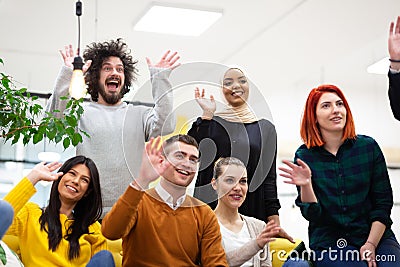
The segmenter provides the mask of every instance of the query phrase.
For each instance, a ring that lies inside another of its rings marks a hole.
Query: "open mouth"
[[[183,175],[188,176],[190,175],[190,172],[182,169],[176,169],[177,172]]]
[[[242,91],[233,91],[231,94],[233,96],[240,97],[245,93]]]
[[[112,91],[116,91],[117,89],[120,85],[120,79],[116,77],[112,77],[106,80],[106,85],[108,89],[108,90]]]
[[[232,199],[237,200],[241,200],[242,199],[242,195],[236,194],[233,194],[229,195]]]

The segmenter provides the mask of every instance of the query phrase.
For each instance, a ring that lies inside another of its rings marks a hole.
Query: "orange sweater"
[[[116,239],[123,238],[123,255],[122,266],[129,266],[228,266],[221,240],[221,236],[217,219],[214,213],[208,205],[188,195],[180,208],[176,210],[172,209],[160,199],[154,188],[144,192],[139,191],[129,186],[123,195],[117,201],[110,212],[105,216],[102,222],[102,231],[104,236],[110,239]]]

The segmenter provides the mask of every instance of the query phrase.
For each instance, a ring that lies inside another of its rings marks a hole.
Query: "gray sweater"
[[[84,112],[77,126],[89,134],[90,138],[83,135],[83,142],[76,147],[76,154],[86,156],[94,160],[99,170],[104,211],[102,217],[107,213],[132,180],[138,175],[144,145],[150,138],[171,133],[175,127],[175,117],[173,113],[173,102],[171,86],[168,79],[170,73],[169,69],[150,68],[150,72],[152,84],[152,93],[155,104],[154,108],[123,103],[111,107],[94,102],[84,103]],[[56,109],[64,112],[67,101],[61,101],[58,97],[67,95],[72,72],[70,68],[63,66],[57,78],[54,91],[45,109],[50,112]]]
[[[255,218],[242,215],[240,215],[247,225],[250,236],[252,239],[241,247],[232,251],[226,252],[226,255],[229,266],[232,267],[240,266],[250,259],[252,258],[253,266],[257,267],[264,266],[268,267],[272,266],[271,261],[269,250],[269,244],[267,243],[265,247],[261,249],[256,242],[256,238],[258,235],[264,228],[266,224],[262,221]],[[224,236],[222,236],[222,241],[224,248]]]

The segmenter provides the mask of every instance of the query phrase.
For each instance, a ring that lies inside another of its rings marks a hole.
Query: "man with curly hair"
[[[99,167],[104,208],[102,217],[108,212],[129,183],[137,176],[141,161],[141,152],[146,141],[153,137],[171,133],[175,127],[175,117],[173,113],[173,107],[171,85],[168,78],[172,70],[178,66],[179,56],[175,53],[166,52],[157,64],[152,64],[147,57],[147,63],[149,67],[152,85],[152,93],[154,101],[154,107],[149,107],[129,104],[121,100],[129,90],[138,72],[136,65],[138,60],[133,60],[130,50],[122,39],[101,42],[94,42],[87,46],[83,54],[85,62],[83,69],[85,73],[85,79],[92,102],[84,103],[84,113],[80,119],[78,127],[88,133],[90,137],[83,136],[83,142],[76,147],[76,155],[84,155],[93,159]],[[75,54],[71,45],[60,51],[64,64],[57,78],[54,91],[47,105],[47,111],[59,110],[60,117],[66,107],[67,100],[60,100],[60,96],[67,96],[73,68],[72,64]]]

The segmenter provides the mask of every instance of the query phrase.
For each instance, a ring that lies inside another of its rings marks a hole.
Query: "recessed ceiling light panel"
[[[188,36],[198,36],[205,31],[222,16],[222,11],[215,11],[176,7],[154,4],[149,9],[139,20],[134,26],[134,31],[140,31],[170,34]]]

